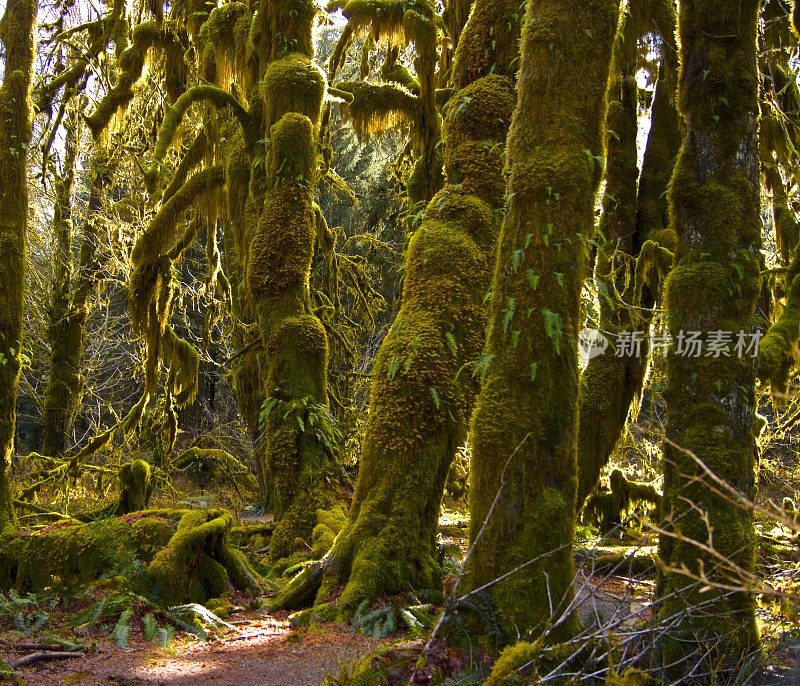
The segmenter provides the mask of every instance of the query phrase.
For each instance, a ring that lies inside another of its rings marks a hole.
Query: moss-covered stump
[[[607,83],[620,6],[615,0],[528,2],[523,34],[518,103],[508,141],[510,175],[506,216],[499,238],[489,317],[489,333],[485,354],[486,372],[472,422],[471,541],[475,548],[467,566],[466,587],[471,591],[487,586],[507,638],[545,630],[553,608],[568,600],[574,572],[572,553],[576,513],[579,373],[576,342],[583,323],[580,296],[588,265],[588,250],[594,231],[594,205],[601,169],[590,156],[601,153]],[[568,635],[577,629],[577,621],[566,620],[558,628],[558,635]]]
[[[760,253],[761,242],[758,122],[759,71],[757,67],[758,1],[705,0],[680,4],[681,83],[680,105],[688,126],[670,188],[671,214],[679,239],[674,266],[666,285],[668,323],[673,342],[687,332],[698,332],[704,341],[716,332],[731,332],[732,339],[725,354],[700,358],[680,354],[673,343],[667,366],[667,443],[665,447],[663,517],[660,554],[665,570],[659,585],[663,618],[669,618],[669,631],[659,650],[669,681],[700,673],[723,683],[731,682],[759,648],[753,597],[749,590],[756,545],[752,511],[716,486],[705,474],[706,468],[750,501],[756,493],[756,407],[753,351],[736,346],[738,333],[749,334],[760,287]]]
[[[253,593],[258,589],[257,578],[242,554],[228,543],[228,538],[233,522],[232,515],[220,510],[187,511],[183,510],[153,510],[105,519],[86,524],[64,522],[33,531],[21,531],[0,537],[0,588],[35,592],[48,587],[75,588],[104,577],[124,576],[134,589],[148,595],[164,606],[189,602],[203,602],[221,595],[231,588]]]
[[[623,525],[625,516],[630,514],[637,505],[649,505],[652,510],[660,504],[660,495],[651,484],[627,480],[620,470],[614,470],[609,479],[610,489],[597,492],[588,499],[583,512],[584,521],[590,521],[598,525],[603,533]]]
[[[338,603],[343,616],[353,613],[362,601],[384,595],[440,589],[441,575],[435,539],[439,512],[449,469],[457,449],[462,445],[478,388],[478,375],[468,368],[482,353],[486,320],[484,296],[489,288],[498,226],[497,212],[505,197],[505,141],[515,101],[512,80],[495,72],[483,53],[469,48],[477,42],[483,45],[489,32],[515,46],[519,27],[518,0],[490,3],[479,2],[462,35],[454,67],[454,79],[461,89],[450,99],[444,119],[446,185],[430,200],[424,222],[411,238],[407,253],[401,309],[375,359],[369,411],[356,490],[347,527],[342,531],[325,563],[325,580],[317,599],[325,603],[340,582],[347,582]],[[516,68],[506,63],[498,71],[513,74]]]

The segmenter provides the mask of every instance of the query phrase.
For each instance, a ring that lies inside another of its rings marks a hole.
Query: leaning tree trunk
[[[16,401],[20,369],[23,328],[23,311],[26,241],[28,225],[27,152],[32,126],[30,101],[34,54],[34,31],[37,7],[35,0],[8,0],[5,13],[0,20],[0,41],[3,46],[5,59],[3,81],[0,87],[0,256],[0,393],[0,512],[0,530],[16,523],[10,484],[10,473],[13,457],[16,420]]]
[[[520,9],[518,0],[491,3],[478,0],[459,42],[454,65],[454,85],[459,89],[447,106],[444,129],[447,184],[429,203],[425,221],[412,237],[407,254],[402,307],[376,358],[372,373],[374,380],[357,485],[348,524],[338,538],[327,561],[327,580],[317,597],[323,601],[337,582],[348,581],[340,601],[341,613],[352,612],[359,603],[381,595],[438,587],[441,581],[435,542],[439,511],[449,468],[458,446],[462,445],[477,389],[476,374],[464,368],[481,354],[486,320],[483,298],[489,286],[498,225],[496,212],[504,202],[504,145],[514,106],[513,83]],[[493,39],[505,48],[494,53],[493,65],[488,62],[486,48]]]
[[[508,640],[520,632],[541,631],[551,615],[550,603],[558,604],[568,595],[574,573],[572,551],[576,504],[579,370],[576,343],[582,320],[580,295],[587,268],[589,247],[594,231],[594,209],[603,149],[602,128],[610,63],[620,6],[618,0],[529,0],[523,35],[518,104],[509,138],[510,183],[506,218],[500,236],[492,293],[486,360],[488,368],[474,415],[472,439],[471,544],[475,548],[467,566],[466,586],[474,593],[486,585]],[[575,620],[565,619],[557,633],[568,633],[575,629]]]
[[[663,617],[670,617],[670,632],[661,645],[661,658],[678,676],[691,668],[696,676],[713,670],[721,680],[729,679],[758,647],[753,597],[747,590],[753,572],[755,545],[752,512],[711,482],[703,470],[710,470],[743,497],[752,498],[755,492],[755,429],[754,359],[744,346],[737,346],[739,332],[749,333],[760,283],[760,255],[757,37],[759,4],[757,0],[718,2],[697,0],[680,3],[679,30],[681,49],[680,106],[688,126],[671,184],[671,211],[679,242],[675,265],[666,286],[666,303],[672,340],[689,332],[701,332],[704,341],[715,332],[730,332],[733,339],[724,354],[699,358],[683,354],[673,345],[667,367],[667,443],[665,447],[663,519],[660,554],[665,570],[660,585]]]
[[[680,126],[673,95],[677,70],[674,39],[675,15],[672,0],[666,0],[659,14],[626,17],[626,38],[618,47],[619,83],[612,86],[607,125],[608,130],[607,179],[600,230],[604,243],[598,251],[594,277],[605,284],[608,296],[600,296],[600,329],[605,332],[641,331],[645,334],[640,356],[628,355],[617,357],[611,349],[589,361],[582,377],[583,389],[580,401],[578,508],[597,486],[600,476],[619,440],[632,407],[644,383],[648,354],[647,332],[650,325],[652,309],[658,297],[658,283],[636,284],[619,253],[637,260],[652,259],[642,255],[642,247],[648,240],[667,250],[674,250],[674,233],[669,227],[665,195],[680,143]],[[650,25],[645,19],[654,19],[663,40],[661,63],[651,111],[651,124],[637,190],[636,173],[638,119],[636,89],[636,34],[631,35],[633,26]],[[632,4],[632,12],[643,12],[642,4]]]

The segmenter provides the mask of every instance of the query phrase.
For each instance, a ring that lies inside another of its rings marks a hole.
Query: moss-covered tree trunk
[[[634,253],[637,180],[638,86],[636,79],[637,38],[632,17],[628,14],[624,19],[624,30],[618,35],[613,66],[614,74],[610,82],[606,123],[606,179],[599,230],[599,244],[593,277],[600,292],[598,329],[605,334],[631,330],[634,317],[627,307],[633,287],[628,285],[625,257]],[[579,418],[579,474],[577,504],[579,508],[599,477],[601,468],[607,461],[623,429],[633,397],[638,388],[638,380],[643,372],[644,360],[615,355],[613,349],[604,354],[590,359],[583,374],[584,390],[581,396]]]
[[[314,202],[314,192],[319,176],[319,127],[326,86],[325,77],[313,61],[312,30],[318,8],[312,0],[268,3],[257,18],[256,48],[261,58],[263,81],[261,125],[268,141],[262,170],[251,183],[251,200],[258,215],[247,255],[247,281],[263,345],[261,372],[265,398],[262,410],[261,459],[267,494],[267,507],[275,513],[276,523],[270,546],[271,559],[277,560],[299,550],[307,549],[319,510],[329,506],[342,495],[340,471],[335,458],[335,436],[327,398],[328,344],[326,330],[311,306],[309,279],[316,238],[325,228],[323,216]]]
[[[653,307],[658,295],[658,282],[638,284],[624,261],[626,256],[639,260],[652,258],[642,254],[642,247],[648,240],[667,250],[674,250],[674,233],[669,228],[666,191],[680,144],[680,127],[674,96],[677,73],[674,7],[670,1],[658,4],[662,11],[640,17],[635,14],[626,19],[625,39],[618,47],[619,83],[611,86],[608,119],[607,180],[600,231],[603,244],[599,250],[594,277],[606,288],[600,299],[600,329],[605,332],[648,331]],[[642,388],[646,372],[648,347],[646,340],[639,356],[616,356],[612,349],[590,360],[584,372],[580,407],[578,508],[597,486],[601,471],[607,463],[623,431],[632,405]],[[652,19],[662,40],[661,63],[651,111],[651,124],[637,190],[636,173],[638,116],[636,94],[636,26],[651,26]],[[633,13],[644,11],[641,3],[632,3]],[[657,265],[650,265],[649,272],[658,276]]]
[[[42,453],[57,457],[64,452],[67,436],[79,411],[84,383],[83,373],[85,325],[89,314],[89,300],[98,279],[97,248],[98,237],[95,213],[100,211],[107,173],[103,156],[96,152],[92,167],[92,183],[89,200],[90,215],[83,221],[80,249],[77,262],[77,269],[73,269],[72,243],[74,234],[70,209],[74,158],[72,165],[65,163],[69,172],[62,180],[53,222],[56,229],[59,254],[58,259],[55,291],[50,313],[49,341],[51,349],[50,375],[45,393],[42,421]]]
[[[16,523],[10,484],[10,472],[13,458],[16,415],[15,408],[19,378],[23,329],[23,306],[26,242],[28,223],[27,156],[32,127],[30,101],[34,54],[34,31],[37,6],[35,0],[8,0],[0,24],[0,35],[5,61],[0,97],[0,256],[0,393],[0,530]]]
[[[510,180],[506,218],[500,236],[493,285],[486,357],[488,368],[473,419],[472,434],[471,541],[474,548],[465,582],[472,592],[486,584],[508,639],[525,632],[541,630],[550,616],[550,605],[568,596],[573,574],[572,550],[576,505],[579,371],[576,342],[582,323],[580,294],[587,271],[589,243],[594,233],[594,207],[602,157],[607,83],[620,6],[616,0],[530,1],[527,5],[520,72],[519,97],[509,139]],[[561,634],[575,629],[573,619],[561,624]]]
[[[328,580],[318,597],[323,600],[339,580],[348,581],[341,602],[342,612],[352,611],[362,600],[405,591],[436,588],[441,580],[435,545],[436,527],[447,474],[457,448],[463,444],[477,389],[475,374],[465,367],[481,356],[486,318],[483,300],[490,283],[498,223],[496,211],[504,205],[504,146],[514,104],[513,86],[520,7],[518,0],[491,3],[478,0],[458,44],[453,73],[457,92],[447,106],[445,117],[445,163],[447,184],[428,204],[426,219],[413,236],[407,252],[402,306],[379,351],[372,372],[374,379],[356,490],[348,524],[338,538],[328,561]],[[489,62],[487,47],[493,40],[504,47]]]
[[[667,444],[665,448],[663,526],[667,529],[660,542],[660,556],[667,568],[660,585],[663,616],[671,618],[669,635],[660,647],[663,663],[679,674],[692,669],[697,676],[716,672],[719,680],[728,680],[758,646],[753,597],[744,587],[748,581],[730,569],[734,565],[747,574],[753,571],[755,542],[752,513],[710,485],[695,458],[747,498],[755,496],[755,437],[754,361],[749,351],[735,347],[739,331],[749,334],[760,282],[760,257],[757,34],[759,2],[755,0],[717,2],[696,0],[680,2],[679,33],[681,48],[680,107],[688,126],[672,180],[670,195],[672,218],[679,240],[675,264],[665,288],[670,332],[674,338],[697,331],[705,341],[714,331],[733,333],[726,357],[681,355],[674,345],[667,363]],[[731,591],[715,587],[716,583],[743,589]],[[698,545],[713,547],[713,555]]]

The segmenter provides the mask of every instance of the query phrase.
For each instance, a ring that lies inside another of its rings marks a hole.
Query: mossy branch
[[[35,90],[34,105],[36,112],[42,112],[50,108],[56,95],[60,88],[65,87],[68,89],[76,85],[81,78],[86,75],[88,64],[87,60],[78,59],[70,68],[66,69],[53,79],[44,83]]]
[[[781,403],[787,396],[788,377],[795,360],[795,352],[800,336],[800,255],[796,254],[787,277],[790,284],[786,305],[780,317],[773,323],[760,343],[757,370],[758,378],[770,382],[774,402]]]
[[[160,167],[174,139],[177,129],[191,105],[206,100],[218,108],[228,107],[241,125],[247,142],[251,144],[254,139],[254,129],[250,116],[243,106],[228,92],[213,85],[199,85],[191,88],[180,96],[176,102],[170,107],[166,114],[158,135],[152,162],[145,175],[145,180],[151,193],[154,191],[159,178]]]
[[[337,89],[352,95],[352,101],[343,107],[345,113],[350,119],[359,138],[367,138],[371,135],[379,135],[404,123],[412,122],[419,108],[419,98],[403,87],[398,85],[368,83],[359,81],[339,83]]]
[[[121,54],[119,62],[120,70],[117,83],[98,104],[94,112],[85,119],[95,138],[100,135],[116,112],[127,105],[133,97],[135,84],[142,76],[147,50],[158,47],[165,51],[171,47],[185,45],[185,31],[173,23],[161,24],[154,22],[139,24],[133,32],[133,44]]]

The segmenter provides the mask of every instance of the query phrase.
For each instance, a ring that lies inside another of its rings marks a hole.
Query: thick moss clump
[[[620,6],[616,1],[558,2],[529,2],[523,32],[518,103],[509,137],[509,164],[511,168],[506,218],[500,235],[491,300],[483,384],[472,423],[471,538],[474,551],[467,567],[466,586],[471,590],[492,582],[489,592],[507,637],[544,630],[554,606],[569,598],[574,571],[571,547],[575,528],[579,375],[576,342],[582,324],[580,296],[588,265],[586,246],[594,234],[594,201],[600,175],[598,166],[586,154],[601,154],[607,83]],[[575,631],[577,619],[563,621],[554,637]],[[511,572],[501,583],[494,580]]]
[[[222,511],[164,511],[145,512],[104,519],[89,524],[59,523],[38,531],[0,536],[0,588],[34,592],[53,586],[72,589],[111,575],[127,577],[134,590],[148,594],[163,605],[173,605],[188,602],[202,602],[219,596],[232,587],[254,593],[258,588],[256,576],[241,553],[229,545],[228,538],[233,522],[231,515]],[[143,571],[136,572],[143,565]]]
[[[660,655],[671,679],[691,670],[716,673],[721,682],[731,678],[758,647],[753,598],[745,589],[749,582],[728,570],[735,565],[749,575],[754,569],[755,538],[752,513],[708,483],[696,459],[750,500],[755,496],[756,429],[753,357],[744,352],[738,355],[732,344],[728,356],[695,358],[671,353],[667,368],[667,420],[662,517],[667,534],[660,537],[660,555],[665,568],[659,587],[663,617],[671,617],[669,634],[660,644]],[[679,103],[688,127],[670,188],[672,223],[679,237],[675,265],[666,284],[667,321],[674,341],[681,332],[699,331],[703,337],[714,331],[749,332],[760,286],[759,149],[757,136],[759,77],[757,68],[758,2],[720,2],[715,0],[680,4],[681,82]],[[714,583],[743,588],[739,591],[720,590]],[[697,547],[712,543],[715,555]],[[691,576],[703,578],[692,584]]]
[[[344,105],[358,137],[364,139],[390,131],[402,126],[408,126],[413,121],[418,108],[418,97],[401,86],[386,84],[372,84],[364,82],[345,82],[338,84],[338,88],[353,95],[353,101]]]
[[[317,237],[323,220],[314,203],[314,191],[320,176],[319,127],[327,81],[313,61],[311,31],[316,10],[315,3],[304,0],[268,4],[255,23],[251,39],[254,46],[264,46],[258,54],[262,73],[260,115],[253,118],[262,125],[267,146],[263,164],[252,165],[246,219],[253,222],[251,232],[242,243],[242,256],[246,255],[246,295],[264,348],[258,359],[263,402],[259,414],[258,458],[264,482],[264,505],[275,513],[275,529],[270,542],[270,557],[274,562],[309,549],[318,511],[329,509],[342,495],[342,474],[336,458],[337,429],[328,407],[327,379],[329,350],[325,327],[312,308],[309,280]]]
[[[311,56],[300,53],[293,53],[270,64],[263,79],[264,115],[264,123],[268,128],[278,121],[287,113],[298,113],[307,117],[315,124],[319,122],[326,85],[326,79],[321,69],[314,64]]]
[[[639,504],[648,503],[653,509],[660,504],[660,496],[653,485],[627,480],[620,470],[614,470],[610,477],[610,490],[597,492],[589,498],[584,509],[584,520],[588,520],[598,524],[603,532],[607,532],[624,524],[623,517]]]
[[[350,614],[365,599],[413,590],[438,589],[442,580],[435,543],[438,516],[449,469],[457,448],[464,443],[468,421],[477,391],[477,376],[466,369],[481,353],[486,322],[484,295],[489,285],[498,224],[495,212],[503,202],[504,144],[515,101],[512,83],[506,76],[488,75],[464,87],[452,100],[444,118],[446,186],[429,201],[425,221],[412,236],[407,253],[401,310],[383,342],[374,363],[370,405],[356,490],[347,527],[341,532],[326,563],[326,579],[317,598],[323,602],[340,580],[348,582],[339,601],[342,614]],[[488,27],[476,24],[464,30],[463,44]],[[504,27],[511,18],[498,13],[493,20]]]
[[[9,0],[0,24],[0,39],[4,47],[4,75],[0,91],[0,217],[0,362],[0,532],[16,523],[9,475],[13,458],[16,417],[16,402],[22,349],[26,243],[28,219],[27,155],[32,123],[30,102],[34,55],[34,33],[36,17],[36,3],[32,0]]]

